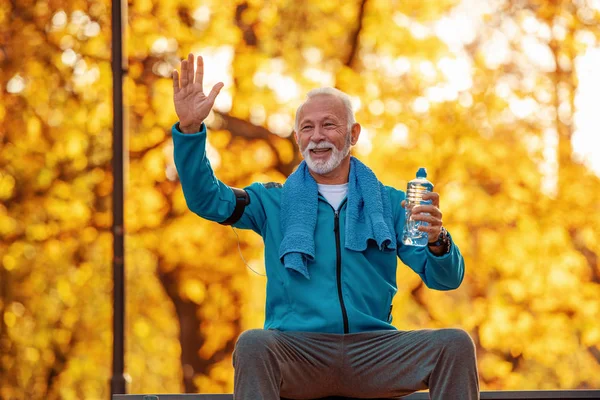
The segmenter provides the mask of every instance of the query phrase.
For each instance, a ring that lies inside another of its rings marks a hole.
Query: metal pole
[[[121,0],[112,0],[112,64],[113,86],[113,155],[112,159],[113,181],[113,221],[112,225],[113,239],[113,359],[111,383],[111,394],[126,394],[126,377],[124,371],[124,337],[125,315],[125,266],[124,215],[125,167],[128,159],[125,149],[124,130],[123,79],[126,72],[126,59],[123,55],[123,35],[125,27],[123,15],[126,15],[126,4]]]

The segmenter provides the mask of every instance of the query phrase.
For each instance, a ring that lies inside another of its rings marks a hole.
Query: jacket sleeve
[[[439,290],[450,290],[458,288],[463,281],[465,268],[464,260],[457,245],[453,242],[451,236],[451,247],[449,252],[441,256],[437,256],[431,252],[427,246],[423,247],[410,246],[401,244],[405,218],[403,209],[400,202],[406,198],[404,192],[396,190],[396,196],[392,196],[394,202],[395,216],[395,225],[397,244],[397,254],[404,264],[405,264],[419,275],[427,287]]]
[[[172,133],[174,148],[174,159],[182,187],[185,199],[189,209],[201,217],[211,221],[222,222],[231,216],[235,208],[236,199],[232,189],[217,179],[206,155],[206,141],[207,137],[206,126],[202,124],[200,131],[192,134],[185,134],[179,131],[177,123],[172,128]],[[266,218],[260,197],[264,187],[257,182],[243,189],[249,194],[250,202],[246,207],[242,216],[233,226],[242,229],[251,229],[261,234]]]

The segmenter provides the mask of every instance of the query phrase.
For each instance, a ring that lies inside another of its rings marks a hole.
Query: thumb
[[[224,85],[222,82],[218,82],[218,83],[214,85],[211,91],[208,96],[209,99],[211,103],[214,103],[218,94],[219,94]]]
[[[401,202],[401,205],[404,209],[406,206],[406,201],[404,200]]]

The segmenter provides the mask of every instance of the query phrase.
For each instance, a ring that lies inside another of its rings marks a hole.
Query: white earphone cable
[[[249,269],[256,274],[260,276],[266,276],[266,274],[262,274],[256,271],[252,268],[249,266],[242,253],[240,245],[240,240],[238,235],[234,227],[232,226],[231,228],[236,236],[237,240],[238,249],[240,256],[242,259],[247,268]]]

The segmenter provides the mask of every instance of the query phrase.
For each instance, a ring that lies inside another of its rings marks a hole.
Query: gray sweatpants
[[[431,400],[466,400],[479,399],[479,387],[474,344],[466,332],[459,329],[421,330],[411,331],[376,331],[344,335],[255,329],[243,332],[238,339],[233,353],[234,375],[234,400],[278,400],[282,397],[292,399],[316,399],[329,396],[344,396],[358,398],[391,398],[403,396],[415,391],[429,388]]]

